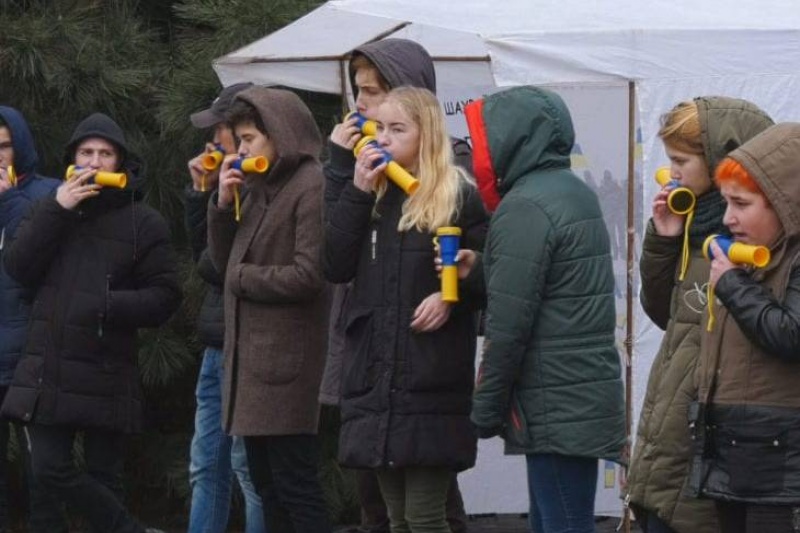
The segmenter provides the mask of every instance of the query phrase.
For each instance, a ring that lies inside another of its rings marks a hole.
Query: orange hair
[[[725,183],[733,183],[737,184],[751,192],[763,195],[762,191],[750,173],[737,161],[727,156],[718,166],[715,173],[715,183],[718,188]]]

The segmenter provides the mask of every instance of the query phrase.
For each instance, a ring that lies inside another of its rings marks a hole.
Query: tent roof
[[[575,83],[733,75],[763,75],[796,72],[800,59],[800,5],[794,0],[763,0],[759,2],[731,2],[727,0],[650,0],[644,9],[639,0],[461,0],[457,2],[433,2],[429,0],[332,0],[295,22],[243,48],[216,60],[214,66],[225,85],[245,79],[265,84],[279,84],[317,91],[341,93],[344,81],[343,70],[349,52],[361,44],[389,36],[413,38],[427,48],[435,59],[438,72],[442,64],[457,62],[462,66],[491,59],[495,85]]]

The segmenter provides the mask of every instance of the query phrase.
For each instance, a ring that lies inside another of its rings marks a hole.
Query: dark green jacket
[[[575,137],[568,109],[557,94],[533,87],[519,87],[489,96],[475,105],[468,116],[475,154],[474,165],[485,200],[488,186],[495,185],[501,200],[492,218],[483,263],[488,301],[484,353],[473,402],[472,419],[484,435],[493,428],[503,427],[507,453],[552,453],[561,455],[619,459],[625,440],[623,387],[620,375],[620,358],[615,346],[615,322],[614,283],[608,236],[596,195],[570,171],[570,154]]]

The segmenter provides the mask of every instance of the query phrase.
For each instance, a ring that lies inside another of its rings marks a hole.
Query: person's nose
[[[363,114],[366,110],[366,105],[363,99],[362,94],[360,91],[357,97],[356,98],[355,103],[356,111],[360,114],[364,115]]]
[[[723,224],[727,227],[731,227],[731,225],[735,223],[735,217],[732,211],[730,204],[728,204],[725,210],[723,218]]]

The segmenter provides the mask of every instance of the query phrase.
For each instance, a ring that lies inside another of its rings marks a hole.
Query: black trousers
[[[87,471],[83,472],[75,466],[72,451],[77,430],[72,428],[32,424],[25,427],[31,458],[32,472],[36,481],[87,520],[95,533],[144,533],[144,528],[133,519],[123,504],[122,482],[124,434],[100,430],[83,430],[84,457]]]
[[[13,433],[15,437],[19,454],[18,458],[22,462],[24,470],[22,504],[23,509],[27,510],[30,533],[67,533],[67,524],[62,510],[57,500],[49,492],[45,490],[32,478],[30,458],[22,424],[4,419],[0,419],[0,532],[6,531],[10,526],[10,519],[8,515],[9,493],[9,473],[8,450]],[[4,399],[9,387],[0,387],[0,405]]]
[[[331,528],[327,508],[318,476],[319,464],[319,447],[316,435],[287,435],[285,436],[245,436],[244,440],[250,476],[257,492],[261,496],[267,530],[271,533],[331,533]]]
[[[358,498],[362,509],[361,516],[361,529],[367,533],[389,533],[390,529],[386,506],[380,491],[376,475],[373,470],[355,470]],[[467,519],[461,494],[457,481],[457,476],[454,472],[447,497],[446,506],[447,521],[452,533],[467,533]]]
[[[760,505],[736,502],[727,502],[717,501],[716,506],[720,523],[721,533],[800,533],[800,507],[786,506],[776,506]]]

